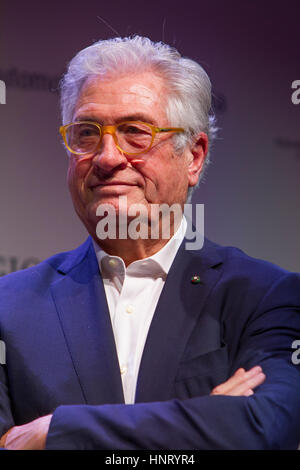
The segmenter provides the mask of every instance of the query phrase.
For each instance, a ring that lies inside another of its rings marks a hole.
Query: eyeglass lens
[[[124,151],[132,154],[141,152],[148,149],[151,144],[152,138],[152,130],[147,124],[134,122],[125,122],[118,125],[115,132],[120,149]],[[70,149],[76,152],[84,154],[91,153],[97,149],[101,138],[101,131],[97,126],[91,123],[75,123],[67,128],[66,137],[67,142]]]

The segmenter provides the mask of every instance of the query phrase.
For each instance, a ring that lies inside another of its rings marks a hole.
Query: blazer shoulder
[[[43,285],[49,287],[58,278],[79,264],[87,254],[92,245],[91,240],[88,238],[85,242],[74,250],[58,253],[44,260],[38,264],[29,268],[8,274],[0,278],[0,291],[9,290],[13,289],[15,292],[19,289],[25,286],[29,288],[42,288]]]
[[[259,285],[267,287],[275,283],[281,279],[291,277],[300,279],[299,273],[293,273],[269,261],[256,258],[247,254],[242,250],[236,247],[230,246],[223,246],[207,240],[207,247],[210,251],[214,249],[222,260],[223,278],[233,280],[248,281],[255,285]]]

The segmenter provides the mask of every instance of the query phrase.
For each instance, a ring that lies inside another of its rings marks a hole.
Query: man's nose
[[[117,168],[121,169],[127,167],[128,161],[125,154],[120,151],[117,147],[116,142],[113,135],[109,134],[104,134],[102,137],[101,143],[96,155],[94,156],[93,161],[93,165],[98,168],[104,170],[105,172],[109,172]]]

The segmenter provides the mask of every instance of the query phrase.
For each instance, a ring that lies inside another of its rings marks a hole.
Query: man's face
[[[94,235],[96,225],[99,219],[96,215],[96,210],[99,204],[109,203],[114,206],[117,212],[122,210],[119,206],[119,196],[127,196],[127,207],[135,203],[143,204],[149,210],[153,203],[160,204],[165,203],[170,205],[174,203],[185,204],[188,186],[196,184],[198,178],[193,155],[191,151],[187,150],[180,156],[175,154],[171,137],[172,134],[158,134],[150,151],[144,156],[142,162],[135,162],[128,158],[117,149],[112,136],[106,133],[102,140],[101,146],[97,154],[82,158],[71,154],[68,172],[68,183],[75,209],[77,213],[90,233]],[[167,92],[163,80],[158,76],[150,72],[144,72],[105,80],[97,78],[90,79],[85,83],[76,105],[73,120],[90,120],[106,125],[114,124],[123,120],[140,120],[161,127],[170,126],[165,113]]]

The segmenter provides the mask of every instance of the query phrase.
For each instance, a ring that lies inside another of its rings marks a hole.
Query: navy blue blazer
[[[0,436],[14,424],[20,425],[46,414],[53,413],[46,445],[46,449],[296,449],[300,439],[300,368],[292,362],[292,344],[300,335],[300,277],[268,263],[250,258],[238,249],[221,247],[206,240],[201,251],[186,251],[183,242],[172,265],[154,315],[144,349],[138,379],[135,405],[125,405],[114,339],[104,289],[92,243],[89,239],[74,251],[57,255],[32,268],[5,276],[0,281],[0,337],[6,346],[6,363],[0,367]],[[211,389],[228,378],[240,367],[249,368],[257,364],[261,365],[268,378],[251,397],[210,396]],[[191,282],[192,275],[199,275],[202,282],[195,284]]]

